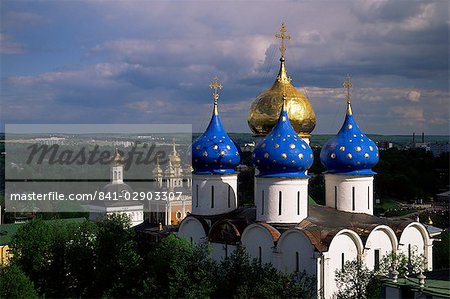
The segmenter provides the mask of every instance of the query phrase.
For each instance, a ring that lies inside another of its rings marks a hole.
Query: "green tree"
[[[79,226],[74,229],[70,239],[66,241],[65,254],[65,279],[67,287],[67,294],[71,297],[75,297],[90,296],[92,293],[92,288],[95,277],[95,251],[97,227],[94,223],[87,221],[83,221]]]
[[[344,265],[343,269],[337,269],[335,272],[335,279],[338,290],[337,297],[343,299],[358,299],[367,298],[367,288],[369,283],[373,278],[373,274],[366,266],[362,260],[357,260],[347,261]]]
[[[214,289],[213,278],[215,266],[209,257],[209,254],[206,247],[196,247],[183,238],[176,238],[173,234],[159,242],[155,250],[149,254],[148,259],[149,270],[146,281],[148,287],[146,291],[151,293],[143,294],[147,297],[163,297],[176,298],[180,297],[191,298],[204,298],[209,296]]]
[[[135,231],[130,228],[131,223],[129,218],[124,214],[113,214],[106,217],[101,221],[97,223],[97,232],[94,245],[94,265],[95,273],[94,286],[91,295],[97,297],[97,296],[118,297],[135,297],[142,282],[139,274],[142,261],[141,257],[137,252],[137,245],[135,239]]]
[[[240,247],[227,258],[220,263],[217,273],[217,285],[218,287],[213,297],[263,298],[311,298],[315,297],[315,282],[313,278],[303,273],[298,273],[291,275],[280,272],[270,264],[261,264],[255,259],[251,260],[248,254],[243,247]]]
[[[14,264],[11,264],[3,268],[0,268],[0,298],[20,299],[23,298],[39,298],[32,282],[18,266]]]
[[[391,252],[387,254],[381,259],[379,268],[376,272],[377,275],[388,277],[394,269],[398,272],[400,277],[407,276],[410,271],[415,274],[425,271],[426,260],[424,256],[417,254],[417,249],[412,249],[410,258],[408,258],[406,254],[402,252]]]
[[[36,219],[22,226],[14,236],[12,240],[13,256],[13,262],[17,264],[35,284],[36,288],[40,294],[48,296],[65,296],[68,289],[65,278],[65,251],[67,242],[71,237],[79,224],[63,222],[59,220],[49,221],[45,221]]]

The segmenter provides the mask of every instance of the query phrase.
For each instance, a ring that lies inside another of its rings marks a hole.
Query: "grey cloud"
[[[22,54],[26,52],[26,49],[24,45],[18,42],[12,37],[8,35],[1,33],[0,34],[0,54]]]

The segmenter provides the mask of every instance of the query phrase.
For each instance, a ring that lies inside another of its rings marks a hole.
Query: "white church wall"
[[[206,233],[201,222],[194,217],[187,216],[181,223],[179,228],[178,235],[180,237],[182,237],[190,241],[194,244],[201,244],[205,242],[206,240]]]
[[[216,243],[212,242],[210,243],[211,251],[211,258],[215,261],[219,262],[230,256],[237,248],[237,246],[236,245],[232,245],[220,243]]]
[[[273,263],[273,249],[274,245],[272,236],[268,230],[263,226],[259,224],[252,224],[247,227],[242,234],[241,241],[242,244],[245,248],[251,258],[261,259],[261,263]]]
[[[330,298],[337,292],[337,288],[335,280],[335,270],[342,270],[342,264],[345,264],[345,262],[357,259],[358,255],[362,253],[363,243],[356,233],[348,229],[344,229],[337,233],[331,242],[327,255],[328,258],[325,261],[324,274],[323,272],[324,282],[323,290],[325,298]]]
[[[237,174],[225,175],[194,175],[192,177],[193,181],[192,192],[192,213],[198,215],[215,215],[229,212],[235,210],[237,207]]]
[[[354,176],[334,174],[325,174],[325,182],[326,206],[334,208],[343,211],[359,213],[373,214],[373,176]],[[353,196],[354,198],[354,204],[353,201]]]
[[[308,179],[264,178],[257,178],[255,180],[255,204],[257,208],[256,212],[258,221],[270,223],[297,223],[299,222],[308,216]]]
[[[393,251],[396,251],[398,244],[397,239],[393,230],[387,226],[381,225],[372,230],[367,239],[365,246],[364,245],[363,259],[367,267],[371,270],[375,269],[375,264],[381,262],[382,258]],[[375,261],[377,258],[378,262]]]
[[[298,271],[300,272],[304,271],[311,275],[317,275],[317,262],[315,254],[315,250],[308,237],[305,236],[303,232],[297,229],[292,229],[283,233],[278,242],[277,246],[277,250],[281,255],[281,259],[279,267],[279,270],[290,273]]]
[[[427,261],[427,269],[432,271],[432,242],[428,235],[425,227],[421,224],[417,222],[413,222],[406,227],[403,231],[400,238],[399,245],[399,251],[403,253],[408,256],[409,252],[419,255],[424,255]]]

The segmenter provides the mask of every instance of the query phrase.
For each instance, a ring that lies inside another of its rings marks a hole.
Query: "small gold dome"
[[[283,94],[285,94],[287,101],[287,109],[289,118],[292,125],[297,134],[302,137],[308,137],[315,127],[316,123],[316,118],[315,113],[307,97],[303,94],[290,83],[291,80],[287,74],[284,63],[284,58],[280,58],[281,64],[279,73],[272,87],[261,93],[252,103],[248,116],[248,124],[250,128],[255,135],[267,135],[276,123],[283,103]]]
[[[116,147],[115,149],[115,154],[113,160],[113,161],[115,165],[119,165],[123,164],[123,159],[120,153]]]

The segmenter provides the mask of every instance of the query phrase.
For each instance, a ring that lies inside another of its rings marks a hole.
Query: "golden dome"
[[[284,39],[290,39],[290,35],[285,34],[287,31],[284,22],[280,29],[280,33],[275,36],[281,39],[281,48],[280,46],[281,56],[280,61],[281,63],[278,75],[272,87],[261,93],[252,103],[248,116],[248,124],[250,128],[255,135],[267,135],[276,123],[283,103],[283,94],[287,99],[287,110],[290,121],[296,133],[302,137],[308,137],[315,127],[316,123],[316,118],[315,113],[307,97],[303,94],[291,84],[291,78],[288,77],[285,66],[285,61],[284,56],[285,48]]]
[[[272,87],[261,93],[252,103],[248,116],[248,124],[253,133],[257,135],[267,135],[276,123],[280,111],[283,103],[283,94],[285,94],[287,101],[287,109],[289,118],[292,125],[297,134],[302,137],[308,137],[315,127],[316,123],[316,118],[315,113],[307,97],[303,94],[290,83],[290,79],[287,75],[284,63],[284,59],[282,57],[280,69],[278,76]]]
[[[120,153],[116,147],[115,152],[115,154],[113,160],[114,164],[117,165],[122,165],[123,163],[123,159]]]
[[[176,167],[180,167],[181,161],[181,160],[180,156],[176,150],[175,137],[173,140],[173,146],[172,151],[169,155],[169,159],[173,166]]]

